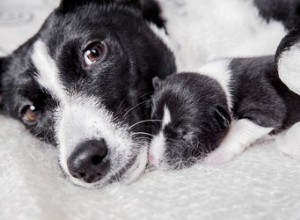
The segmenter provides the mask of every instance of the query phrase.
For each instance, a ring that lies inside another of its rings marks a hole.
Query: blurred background
[[[59,4],[59,0],[0,0],[0,56],[7,54],[18,47],[22,43],[29,38],[33,36],[39,28],[44,20],[53,9]]]

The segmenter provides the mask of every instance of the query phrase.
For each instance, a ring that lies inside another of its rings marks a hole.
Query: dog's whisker
[[[128,110],[123,116],[122,119],[125,119],[128,114],[132,111],[139,107],[140,107],[144,104],[150,101],[148,100],[144,100],[146,101],[143,101],[137,104],[133,107]]]
[[[159,122],[163,122],[160,120],[142,120],[144,121],[140,121],[136,123],[129,127],[129,131],[130,130],[136,126],[144,123]]]
[[[147,136],[154,137],[154,135],[144,132],[135,132],[134,134],[133,132],[131,136],[138,135],[146,135]]]

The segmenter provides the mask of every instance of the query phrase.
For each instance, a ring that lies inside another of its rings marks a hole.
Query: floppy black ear
[[[152,79],[152,83],[154,90],[158,90],[161,86],[162,82],[162,80],[158,78],[160,77],[155,77]]]
[[[115,3],[116,4],[131,5],[136,7],[140,7],[140,0],[61,0],[61,1],[60,5],[58,9],[63,12],[67,12],[71,10],[75,7],[83,5],[90,3],[107,4]]]
[[[215,107],[215,112],[216,118],[222,129],[225,129],[229,127],[231,123],[231,118],[229,112],[224,108],[218,105],[216,106]]]

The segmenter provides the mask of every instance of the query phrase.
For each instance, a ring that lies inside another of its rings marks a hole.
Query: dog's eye
[[[32,125],[36,123],[39,117],[39,112],[35,106],[31,105],[28,105],[24,107],[21,112],[22,116],[22,118],[23,122],[29,125]]]
[[[105,58],[107,51],[107,47],[105,43],[101,42],[95,42],[91,44],[84,50],[84,60],[86,64],[88,66],[100,61],[103,61],[104,57]]]

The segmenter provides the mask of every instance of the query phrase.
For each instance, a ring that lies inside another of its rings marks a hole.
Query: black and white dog
[[[274,135],[288,129],[293,125],[300,122],[300,71],[298,62],[300,49],[300,30],[295,30],[285,37],[278,49],[276,58],[272,56],[267,56],[251,58],[244,58],[222,59],[203,66],[198,73],[179,73],[168,77],[163,81],[157,78],[153,80],[155,91],[152,101],[153,105],[152,114],[153,126],[152,133],[154,137],[150,145],[149,156],[149,162],[157,168],[168,169],[177,169],[190,166],[196,162],[203,160],[209,164],[224,163],[239,155],[248,146],[268,135]]]
[[[0,59],[0,75],[1,107],[4,114],[19,120],[37,137],[59,147],[59,162],[65,174],[73,183],[87,187],[100,187],[115,181],[130,182],[141,174],[147,162],[147,144],[143,136],[147,131],[147,123],[142,121],[150,118],[150,111],[147,101],[153,92],[152,80],[155,76],[163,79],[180,68],[191,67],[192,59],[197,58],[198,65],[214,58],[225,55],[253,55],[273,53],[279,41],[298,20],[296,14],[299,1],[259,0],[255,1],[235,0],[220,1],[216,0],[188,0],[182,6],[182,12],[173,11],[173,6],[181,2],[161,0],[162,14],[158,4],[152,0],[62,0],[61,4],[47,19],[37,34],[8,56]],[[163,29],[164,19],[167,20],[166,27],[172,37],[173,47]],[[198,13],[191,13],[190,8],[202,8]],[[190,34],[185,28],[192,27]],[[180,19],[177,13],[183,13]]]
[[[1,59],[1,102],[4,113],[22,121],[27,128],[36,136],[50,143],[58,146],[60,154],[59,159],[61,167],[66,174],[74,183],[85,186],[101,186],[117,180],[131,181],[143,171],[147,161],[147,145],[140,137],[139,132],[145,132],[144,125],[135,123],[149,117],[145,104],[151,95],[152,87],[152,77],[157,76],[163,78],[176,70],[173,54],[151,29],[149,23],[160,19],[144,15],[142,6],[136,1],[73,1],[63,0],[61,4],[47,19],[37,34],[8,57]]]

